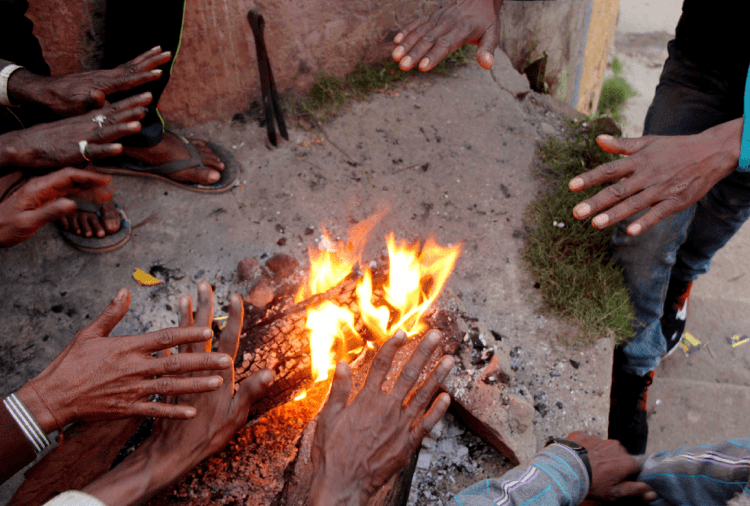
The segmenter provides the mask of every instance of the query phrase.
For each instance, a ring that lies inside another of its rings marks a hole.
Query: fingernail
[[[394,38],[394,43],[399,44],[403,41],[404,37],[403,33],[399,32]]]
[[[405,50],[403,46],[398,46],[393,52],[392,54],[393,58],[398,59],[402,58],[404,56]]]
[[[223,381],[221,377],[213,377],[209,379],[208,384],[209,387],[215,389],[219,388],[222,384]]]
[[[126,126],[127,126],[128,129],[136,129],[140,127],[140,123],[137,121],[131,121],[133,122],[128,122]]]
[[[597,227],[604,227],[609,222],[609,218],[607,214],[603,214],[596,216],[593,220],[594,225]]]
[[[653,491],[650,491],[643,495],[643,499],[647,501],[652,501],[656,499],[657,499],[658,495],[657,493]]]
[[[410,67],[412,63],[412,59],[410,56],[405,56],[401,61],[400,63],[400,67],[405,69]]]
[[[160,45],[156,45],[158,46],[154,46],[151,50],[152,51],[161,51],[161,49]]]
[[[163,71],[160,69],[156,69],[151,71],[151,73],[154,75],[161,75]]]
[[[146,92],[139,95],[140,100],[141,99],[151,99],[152,97],[152,96],[151,92]]]
[[[634,223],[627,228],[627,233],[632,236],[636,236],[640,234],[642,230],[642,226],[640,224]]]
[[[421,70],[425,70],[429,67],[430,63],[430,62],[429,58],[423,58],[420,62],[419,67]]]
[[[447,373],[448,372],[452,369],[455,363],[455,359],[451,356],[448,356],[442,360],[441,365]]]
[[[232,364],[232,360],[229,356],[225,356],[220,359],[219,364],[221,367],[226,368],[230,367]]]
[[[195,417],[197,413],[195,409],[193,408],[185,408],[183,412],[185,416],[186,417],[190,418]]]
[[[581,218],[585,218],[591,211],[591,207],[587,204],[583,203],[576,206],[573,211],[575,216],[580,219]]]
[[[434,331],[432,331],[427,335],[427,340],[428,344],[433,345],[437,344],[439,342],[440,338],[441,337],[439,333]]]
[[[598,140],[604,141],[608,141],[613,139],[614,138],[610,135],[606,134],[602,134],[597,137]]]
[[[568,185],[570,190],[576,190],[582,187],[584,183],[583,179],[579,177],[576,177],[570,181]]]
[[[121,288],[117,293],[114,299],[114,300],[119,302],[120,301],[124,299],[127,293],[127,289],[123,288]]]
[[[213,331],[210,329],[204,329],[201,335],[205,338],[208,339],[212,337],[213,335]]]

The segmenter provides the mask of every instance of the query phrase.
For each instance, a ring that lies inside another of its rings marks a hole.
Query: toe
[[[84,215],[89,213],[80,213],[83,215],[79,219],[79,224],[80,222],[82,232],[85,237],[89,238],[93,236],[93,231],[90,223],[89,216]],[[96,218],[96,216],[93,217]]]
[[[202,163],[205,166],[220,171],[224,170],[224,164],[210,147],[206,146],[197,146],[199,154],[200,154]]]
[[[121,224],[120,216],[112,200],[108,200],[102,205],[101,214],[102,215],[101,220],[105,231],[110,234],[116,233],[120,228],[120,222]]]
[[[105,230],[102,225],[101,221],[98,216],[94,214],[90,214],[87,218],[87,222],[93,231],[93,234],[100,238],[104,237],[106,234]]]

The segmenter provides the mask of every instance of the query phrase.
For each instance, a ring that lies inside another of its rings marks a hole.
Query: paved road
[[[703,444],[747,435],[744,408],[750,400],[750,343],[734,348],[730,347],[725,337],[735,334],[750,334],[750,264],[747,260],[747,252],[750,248],[750,226],[745,225],[715,257],[710,272],[699,279],[693,288],[686,329],[706,345],[687,358],[680,349],[664,361],[658,369],[648,398],[650,435],[648,453],[691,443]],[[626,135],[637,136],[642,132],[644,118],[653,94],[666,53],[665,44],[673,36],[682,0],[628,0],[622,2],[614,52],[625,64],[625,74],[640,94],[624,108]]]

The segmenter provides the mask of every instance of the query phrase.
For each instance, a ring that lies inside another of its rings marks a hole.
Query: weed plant
[[[525,218],[529,238],[523,250],[523,257],[528,269],[538,283],[545,304],[553,315],[571,323],[580,330],[579,335],[568,342],[582,344],[588,344],[601,337],[611,337],[618,343],[632,335],[632,323],[634,315],[622,272],[607,252],[613,228],[598,230],[591,225],[590,220],[579,221],[573,217],[572,208],[579,202],[596,194],[602,187],[574,193],[567,188],[568,181],[579,174],[619,157],[605,152],[595,143],[596,135],[603,133],[601,126],[584,127],[582,122],[571,122],[566,126],[566,140],[560,140],[551,135],[538,146],[539,175],[549,185],[544,194],[527,208]],[[562,228],[554,223],[563,223]]]
[[[623,106],[630,98],[635,97],[637,93],[630,83],[622,76],[623,69],[621,61],[614,56],[611,66],[612,71],[614,75],[606,78],[602,86],[597,112],[597,116],[610,116],[616,121],[622,121],[621,110]]]
[[[300,116],[324,122],[329,121],[338,115],[344,106],[354,100],[363,100],[374,93],[388,91],[395,84],[406,82],[411,79],[422,78],[425,74],[415,70],[408,72],[400,70],[397,63],[391,60],[369,64],[361,60],[352,72],[342,77],[338,77],[326,74],[319,74],[307,94],[296,102],[293,113]],[[455,68],[471,61],[476,53],[475,47],[467,45],[450,54],[428,74],[449,75]]]

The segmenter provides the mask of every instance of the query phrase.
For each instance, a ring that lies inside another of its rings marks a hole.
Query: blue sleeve
[[[483,480],[462,491],[450,502],[448,506],[572,506],[580,504],[586,497],[590,486],[588,474],[584,464],[578,455],[571,449],[563,445],[553,444],[538,454],[527,464],[518,466],[499,479]]]
[[[644,459],[638,480],[649,484],[659,495],[659,500],[650,503],[654,506],[678,505],[685,506],[723,506],[738,493],[750,495],[747,485],[750,474],[750,439],[736,439],[711,445],[680,448],[676,450],[658,453]]]

